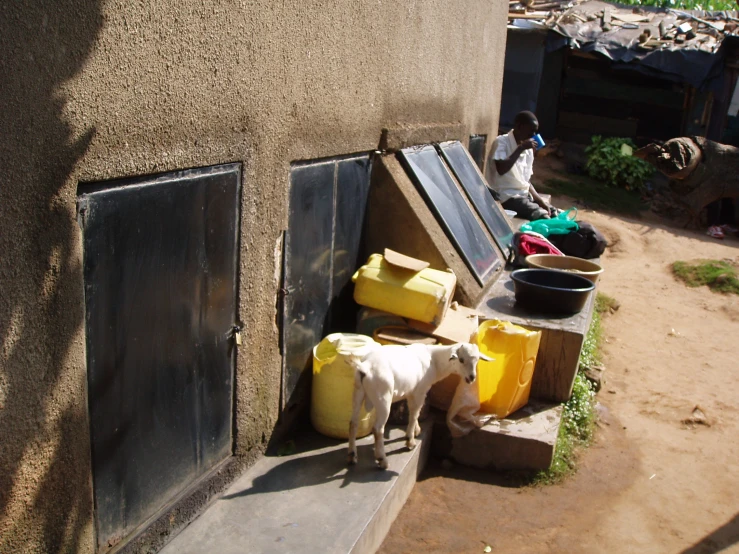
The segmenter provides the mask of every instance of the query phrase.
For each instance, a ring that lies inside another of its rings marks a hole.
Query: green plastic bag
[[[556,217],[548,219],[540,219],[521,225],[520,232],[535,232],[547,237],[551,235],[566,234],[579,230],[579,226],[575,220],[577,213],[577,208],[573,207],[572,209],[559,213]]]

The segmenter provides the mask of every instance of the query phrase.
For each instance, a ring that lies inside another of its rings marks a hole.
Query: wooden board
[[[439,325],[435,327],[432,325],[412,320],[408,321],[409,326],[425,334],[430,335],[436,338],[443,344],[454,344],[460,342],[466,342],[470,341],[472,334],[476,332],[478,325],[478,311],[462,306],[457,306],[456,310],[450,307]]]
[[[385,247],[384,252],[384,259],[392,265],[418,272],[429,267],[430,266],[429,262],[410,257]]]

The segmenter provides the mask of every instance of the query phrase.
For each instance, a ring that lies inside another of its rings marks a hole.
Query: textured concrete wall
[[[507,4],[501,0],[439,0],[316,2],[183,0],[148,3],[125,0],[31,0],[2,3],[0,20],[0,300],[0,552],[92,552],[94,547],[86,392],[81,234],[74,217],[77,183],[235,161],[244,162],[239,306],[246,329],[237,369],[236,452],[244,465],[262,452],[278,417],[280,366],[275,318],[275,244],[286,224],[289,165],[291,161],[373,149],[378,145],[382,128],[400,123],[460,123],[467,132],[496,134],[503,66]]]

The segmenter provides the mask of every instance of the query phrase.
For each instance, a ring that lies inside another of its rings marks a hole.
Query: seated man
[[[538,131],[538,120],[531,111],[524,111],[517,114],[514,120],[514,127],[509,133],[497,137],[492,145],[491,154],[487,164],[486,173],[487,180],[499,197],[503,207],[516,212],[519,218],[531,220],[551,218],[558,211],[544,201],[530,182],[533,171],[534,151],[537,144],[533,137]]]

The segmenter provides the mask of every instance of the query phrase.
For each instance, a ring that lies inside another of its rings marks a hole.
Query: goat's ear
[[[480,354],[480,359],[489,362],[491,362],[495,360],[495,358],[492,358],[481,353]]]
[[[449,360],[453,360],[458,359],[458,346],[453,346],[450,351],[450,355]]]

